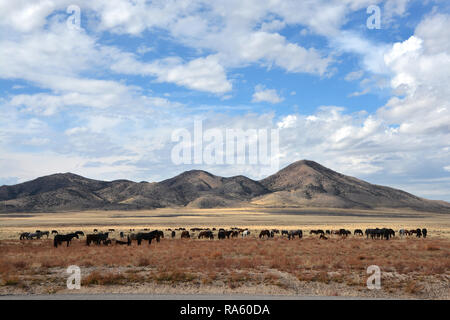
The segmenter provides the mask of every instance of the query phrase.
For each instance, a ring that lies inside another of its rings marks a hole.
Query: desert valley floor
[[[381,210],[260,208],[192,209],[182,208],[139,211],[93,211],[77,212],[0,214],[0,294],[73,293],[141,293],[164,294],[190,293],[197,294],[255,294],[348,296],[393,298],[450,299],[450,214],[387,209]],[[103,245],[86,246],[85,237],[73,240],[70,246],[53,247],[52,236],[38,240],[19,240],[20,233],[57,229],[61,234],[78,230],[91,234],[94,228],[103,231],[115,229],[110,238],[119,239],[119,231],[157,229],[165,231],[165,237],[160,242],[144,243],[140,246],[133,242],[131,246]],[[197,239],[197,232],[189,239],[171,238],[168,229],[179,228],[249,228],[251,236],[220,240]],[[396,236],[389,240],[374,240],[352,235],[346,238],[334,235],[323,241],[308,231],[315,229],[332,230],[344,228],[351,230],[388,227],[396,230]],[[259,239],[258,234],[261,229],[303,229],[303,238],[291,240],[278,234],[272,239]],[[70,265],[80,265],[82,276],[81,290],[67,290],[66,285],[67,276],[66,269]],[[368,265],[378,265],[381,270],[381,290],[369,290],[366,285]],[[411,236],[399,237],[398,229],[428,228],[427,239]]]

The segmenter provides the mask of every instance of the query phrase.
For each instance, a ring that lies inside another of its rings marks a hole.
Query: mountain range
[[[314,207],[364,209],[397,208],[434,212],[450,213],[450,203],[444,201],[428,200],[397,189],[372,184],[331,170],[313,161],[300,160],[264,179],[256,181],[244,176],[222,177],[200,170],[191,170],[169,179],[159,182],[135,182],[127,180],[101,181],[90,179],[71,173],[60,173],[42,177],[26,182],[14,185],[0,187],[0,212],[43,212],[97,210],[132,210],[171,207],[211,208],[224,207]]]

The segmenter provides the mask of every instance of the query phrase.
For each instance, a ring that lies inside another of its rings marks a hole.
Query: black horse
[[[94,243],[98,245],[102,243],[104,241],[108,239],[109,233],[110,232],[105,232],[107,233],[88,234],[86,237],[86,245],[89,246],[91,242]]]
[[[27,239],[30,233],[28,232],[23,232],[25,233],[21,233],[20,236],[20,240]]]
[[[218,239],[225,239],[226,237],[226,231],[222,229],[220,229],[218,233]]]
[[[361,229],[357,229],[355,230],[354,231],[354,235],[359,235],[363,236],[363,231]]]
[[[78,234],[74,233],[64,235],[60,234],[55,235],[54,240],[54,247],[57,248],[59,244],[60,246],[64,240],[67,244],[67,248],[73,238],[79,238]]]
[[[214,235],[212,231],[208,230],[204,231],[201,231],[198,236],[198,239],[207,238],[212,239],[210,240],[214,239]]]
[[[427,236],[427,229],[425,228],[422,229],[422,234],[423,238],[426,238]]]
[[[288,236],[289,241],[292,237],[293,240],[297,235],[300,240],[303,236],[303,234],[302,230],[296,230],[294,231],[290,231],[288,235]]]
[[[171,233],[171,238],[175,238],[176,234],[175,230],[174,232],[173,230]]]

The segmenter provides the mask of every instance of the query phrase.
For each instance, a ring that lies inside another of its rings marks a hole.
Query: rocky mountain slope
[[[175,177],[156,183],[142,182],[138,183],[127,180],[118,180],[109,182],[89,179],[70,173],[50,175],[16,185],[0,187],[0,212],[45,212],[94,209],[111,210],[151,209],[165,207],[190,207],[201,208],[254,206],[269,207],[300,207],[357,208],[365,209],[376,208],[407,208],[417,210],[450,213],[450,203],[424,199],[397,189],[371,184],[353,177],[343,175],[312,161],[304,160],[294,163],[274,174],[260,181],[255,181],[244,176],[220,177],[201,170],[187,171]]]

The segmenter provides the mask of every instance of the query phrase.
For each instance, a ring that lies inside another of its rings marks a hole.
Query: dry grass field
[[[127,212],[92,212],[36,214],[18,217],[0,215],[0,294],[47,293],[98,293],[103,292],[128,293],[227,293],[360,296],[390,298],[450,299],[450,220],[448,215],[395,211],[377,211],[272,209],[176,210],[163,210]],[[85,246],[84,237],[72,242],[71,246],[53,247],[52,238],[37,240],[18,240],[19,232],[55,229],[63,233],[78,230],[90,233],[94,227],[106,231],[111,227],[117,230],[109,237],[119,239],[118,231],[147,228],[164,230],[177,227],[228,227],[249,227],[251,237],[220,240],[179,239],[179,232],[175,239],[170,239],[169,232],[165,231],[166,237],[157,243],[127,246]],[[373,240],[351,235],[348,239],[332,235],[327,241],[308,234],[311,229],[364,229],[369,227],[389,227],[397,231],[401,228],[413,229],[426,227],[429,231],[427,239],[408,237],[385,240]],[[303,239],[290,240],[277,234],[273,239],[260,239],[256,236],[262,228],[301,229],[305,232]],[[79,265],[82,271],[82,285],[80,290],[67,290],[66,285],[66,268],[70,265]],[[367,268],[370,264],[381,267],[381,290],[370,290],[366,288]]]

